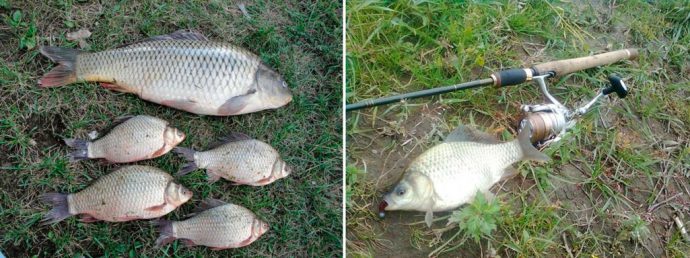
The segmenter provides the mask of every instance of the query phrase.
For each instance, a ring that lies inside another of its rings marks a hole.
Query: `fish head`
[[[175,146],[184,140],[186,137],[185,133],[178,129],[173,127],[167,126],[164,132],[164,140],[167,146]]]
[[[279,74],[272,70],[262,63],[258,68],[255,75],[256,92],[259,103],[265,107],[263,108],[277,108],[285,105],[292,100],[292,95],[286,81]]]
[[[284,165],[283,168],[280,175],[281,175],[281,179],[283,177],[286,177],[292,173],[292,167],[288,165],[284,162],[283,161]]]
[[[383,215],[385,210],[424,210],[428,207],[433,195],[433,187],[430,180],[426,176],[419,174],[413,173],[404,178],[394,187],[392,191],[386,194],[379,206],[380,215]]]
[[[166,200],[171,204],[177,207],[190,200],[193,195],[192,191],[179,184],[172,182],[168,184],[166,191]]]
[[[265,233],[270,229],[270,225],[267,223],[259,219],[255,219],[253,224],[252,227],[252,234],[257,238]]]
[[[273,179],[278,179],[283,178],[287,176],[292,172],[292,168],[285,162],[282,159],[278,158],[275,162],[273,168],[272,175]]]

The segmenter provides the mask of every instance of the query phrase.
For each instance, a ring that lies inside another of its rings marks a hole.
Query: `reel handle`
[[[604,95],[608,95],[611,93],[616,92],[619,98],[624,98],[627,96],[628,92],[628,88],[619,76],[615,74],[611,74],[608,78],[611,85],[603,90],[602,93]]]

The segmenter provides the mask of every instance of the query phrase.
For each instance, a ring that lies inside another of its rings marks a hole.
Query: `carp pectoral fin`
[[[220,176],[207,170],[207,179],[208,183],[213,183],[219,180],[220,178]]]
[[[80,214],[80,218],[79,220],[80,222],[89,223],[100,221],[100,220],[90,215],[86,214],[82,214],[81,216]]]
[[[166,144],[162,144],[164,145],[158,150],[151,155],[150,158],[155,158],[160,156],[166,153],[167,147],[166,149]]]
[[[218,113],[221,115],[235,115],[240,113],[250,102],[252,97],[256,92],[256,90],[251,90],[243,95],[233,97],[228,100],[219,108]]]
[[[433,211],[429,210],[428,210],[425,215],[425,219],[426,225],[430,228],[431,228],[433,221]]]
[[[162,210],[166,205],[166,203],[164,203],[162,204],[150,207],[145,209],[147,211],[156,212]]]
[[[517,175],[519,172],[517,169],[512,166],[505,168],[500,180],[503,180],[511,178]]]
[[[233,247],[237,248],[246,246],[252,243],[252,240],[253,236],[250,236],[250,237],[246,239],[239,243],[235,246]]]
[[[192,111],[192,110],[197,104],[197,102],[189,100],[165,100],[161,102],[161,104],[167,106],[186,111],[194,113]]]

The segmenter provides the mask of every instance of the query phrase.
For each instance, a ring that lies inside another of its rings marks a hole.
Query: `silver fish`
[[[248,245],[255,241],[262,235],[269,230],[269,224],[257,218],[255,214],[242,206],[226,203],[222,201],[213,199],[208,199],[203,202],[196,215],[184,221],[173,221],[161,220],[155,223],[159,226],[161,234],[156,243],[159,247],[180,238],[187,246],[202,245],[210,247],[214,250],[243,247]]]
[[[185,134],[181,131],[169,125],[167,121],[152,116],[140,115],[138,116],[126,117],[116,120],[111,129],[102,137],[93,141],[89,141],[78,139],[65,139],[65,143],[76,150],[69,154],[71,161],[77,161],[87,159],[103,158],[113,163],[125,163],[154,158],[158,157],[168,152],[185,139]]]
[[[56,223],[68,217],[79,214],[82,222],[92,222],[100,220],[118,222],[142,219],[158,218],[172,211],[190,199],[193,193],[181,185],[174,182],[172,176],[166,172],[153,167],[133,165],[123,167],[106,175],[101,177],[88,187],[79,192],[70,194],[56,193],[48,193],[41,196],[42,201],[53,204],[53,209],[45,215],[44,222],[48,224]]]
[[[207,169],[208,180],[211,184],[221,177],[239,184],[258,186],[269,184],[279,179],[286,177],[291,173],[291,169],[281,158],[279,154],[273,147],[268,144],[240,133],[233,133],[206,151],[196,151],[192,149],[180,147],[177,147],[173,150],[184,157],[189,161],[180,171],[177,175],[183,175],[191,172],[199,168]]]
[[[470,201],[477,192],[491,195],[489,188],[502,179],[516,174],[518,172],[510,165],[521,160],[549,161],[548,157],[532,146],[530,139],[531,128],[524,128],[516,140],[501,143],[492,136],[461,125],[447,137],[444,142],[433,147],[414,159],[406,170],[402,179],[384,198],[379,206],[380,216],[384,216],[384,211],[397,210],[414,210],[426,212],[425,221],[430,228],[433,220],[433,212],[452,210]]]
[[[41,78],[38,84],[42,87],[57,87],[81,81],[99,82],[106,88],[122,92],[133,93],[145,100],[197,114],[223,116],[244,114],[283,106],[290,102],[292,97],[286,83],[280,75],[261,62],[260,58],[247,50],[227,43],[210,41],[199,33],[178,31],[171,34],[153,37],[121,47],[96,53],[88,53],[73,49],[46,46],[39,48],[42,54],[60,64]]]

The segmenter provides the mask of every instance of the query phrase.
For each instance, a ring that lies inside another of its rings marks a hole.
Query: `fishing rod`
[[[491,85],[501,87],[515,85],[530,81],[534,81],[539,87],[545,99],[545,103],[531,105],[527,104],[521,106],[522,116],[518,125],[518,132],[530,125],[532,130],[530,137],[535,146],[542,147],[559,140],[566,132],[574,127],[577,120],[583,115],[602,97],[614,93],[620,98],[625,98],[628,93],[628,88],[619,75],[612,74],[608,76],[609,85],[601,89],[595,97],[582,107],[575,109],[570,109],[562,104],[548,92],[547,79],[602,65],[614,63],[622,60],[635,58],[639,55],[637,49],[625,49],[586,57],[555,61],[539,64],[526,69],[518,68],[501,71],[491,74],[490,78],[454,85],[364,101],[346,106],[346,111],[387,104],[403,100],[435,95],[458,90],[462,90]]]
[[[529,68],[517,68],[505,70],[493,73],[489,78],[472,81],[454,85],[430,89],[414,92],[374,99],[365,100],[357,103],[346,105],[346,111],[351,111],[365,108],[393,103],[404,100],[430,96],[461,90],[470,89],[492,85],[496,87],[502,87],[520,84],[534,79],[540,76],[550,75],[549,77],[564,75],[598,66],[610,64],[623,60],[636,58],[638,55],[638,49],[625,49],[584,57],[562,60],[548,62],[535,65]]]

